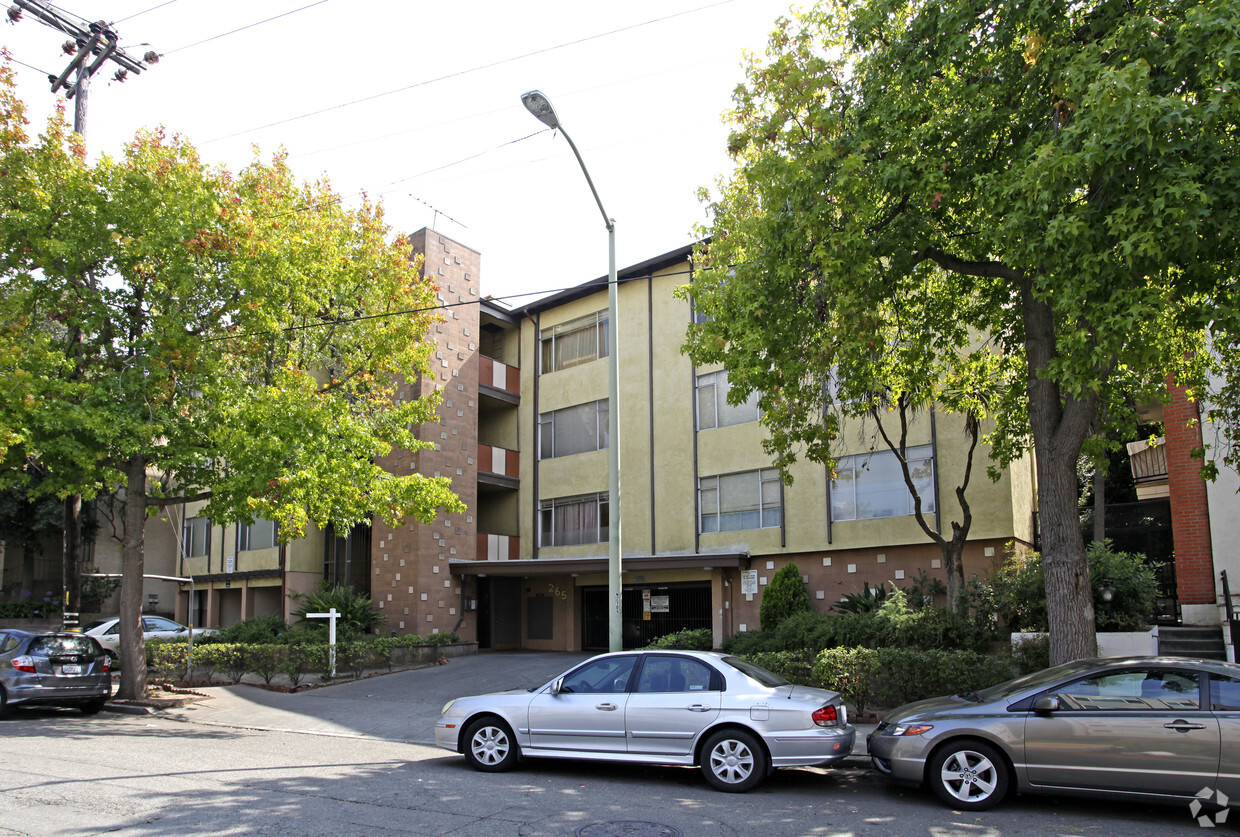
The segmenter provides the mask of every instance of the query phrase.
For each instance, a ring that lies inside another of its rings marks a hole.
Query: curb
[[[137,715],[150,715],[155,714],[155,710],[151,707],[128,704],[120,704],[110,702],[104,706],[103,711],[120,714]]]

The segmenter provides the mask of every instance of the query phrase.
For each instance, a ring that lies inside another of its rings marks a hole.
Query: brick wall
[[[1164,416],[1169,492],[1170,496],[1178,594],[1181,605],[1210,604],[1216,600],[1206,484],[1200,475],[1202,461],[1192,456],[1192,452],[1202,446],[1198,405],[1187,398],[1183,387],[1172,384],[1168,385],[1173,401],[1164,408]]]

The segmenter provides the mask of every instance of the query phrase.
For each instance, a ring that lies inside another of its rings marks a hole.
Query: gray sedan
[[[539,688],[460,698],[446,704],[436,725],[437,745],[463,754],[473,768],[491,773],[512,768],[521,757],[546,757],[673,765],[699,765],[705,780],[720,791],[741,792],[757,786],[774,767],[829,765],[849,755],[856,735],[838,693],[795,685],[740,658],[713,652],[651,651],[607,654],[592,658]]]
[[[0,718],[7,716],[14,705],[57,705],[78,707],[84,714],[94,714],[102,710],[111,694],[111,676],[109,670],[109,659],[97,641],[90,637],[72,633],[39,633],[3,628],[0,632]]]
[[[981,691],[913,703],[891,712],[867,740],[874,767],[898,782],[914,785],[927,784],[947,805],[964,810],[984,810],[997,805],[1012,788],[1023,793],[1082,795],[1176,803],[1240,805],[1240,664],[1167,657],[1132,657],[1082,660],[1037,672]]]

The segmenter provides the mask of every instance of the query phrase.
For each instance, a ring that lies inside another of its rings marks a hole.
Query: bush
[[[814,655],[807,651],[794,651],[758,652],[745,658],[795,684],[809,686],[814,685]]]
[[[921,650],[888,647],[876,649],[858,648],[836,648],[824,650],[815,661],[813,672],[814,685],[839,692],[849,706],[859,713],[873,707],[891,708],[913,701],[942,695],[973,691],[1005,681],[1013,676],[1012,663],[1008,657],[993,657],[969,651]]]
[[[1021,639],[1013,644],[1012,651],[1012,663],[1015,673],[1019,675],[1035,672],[1050,666],[1050,649],[1049,634],[1040,634]]]
[[[307,613],[325,613],[334,608],[339,615],[337,622],[337,638],[339,643],[343,632],[350,631],[356,634],[365,634],[387,620],[371,598],[351,587],[333,584],[324,580],[317,592],[293,596],[303,603],[293,614],[297,619],[297,624],[304,629],[327,634],[327,619],[307,619]]]
[[[217,641],[230,643],[251,644],[271,644],[278,643],[283,635],[288,631],[288,626],[279,615],[268,615],[248,619],[238,622],[221,630],[217,637]]]
[[[178,640],[166,641],[152,639],[144,643],[148,668],[152,670],[155,679],[166,682],[174,682],[184,678],[188,659],[188,642]]]
[[[798,566],[794,563],[789,563],[776,572],[762,594],[759,615],[761,628],[768,631],[795,614],[808,612],[812,610],[807,587]]]
[[[1086,553],[1093,592],[1096,629],[1106,631],[1130,631],[1146,629],[1154,614],[1158,585],[1153,569],[1141,555],[1113,551],[1109,542],[1091,544]],[[1046,632],[1048,628],[1044,573],[1041,556],[1037,553],[1028,553],[1022,557],[1010,556],[1001,569],[992,579],[996,609],[1000,618],[1011,632]],[[1115,589],[1111,602],[1102,601],[1102,589],[1107,579]]]
[[[284,672],[286,664],[286,658],[289,648],[288,646],[270,643],[264,644],[250,644],[246,646],[245,657],[249,671],[259,676],[268,686],[276,674]]]
[[[304,644],[289,644],[284,647],[284,664],[282,672],[289,677],[291,688],[297,688],[304,677],[310,671],[319,669],[322,664],[319,659],[327,655],[327,646]]]
[[[684,629],[657,638],[645,648],[651,650],[693,650],[710,651],[713,646],[713,635],[711,629],[704,628],[700,629]]]

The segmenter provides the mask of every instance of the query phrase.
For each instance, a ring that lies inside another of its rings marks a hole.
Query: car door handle
[[[596,709],[604,711],[613,711],[618,708],[616,704],[610,703],[603,703],[596,705]]]
[[[1164,728],[1175,730],[1181,732],[1186,732],[1192,730],[1196,730],[1205,729],[1205,725],[1192,723],[1181,720],[1177,720],[1168,724],[1164,724]]]
[[[695,712],[704,712],[709,711],[710,707],[702,704],[694,704],[687,707],[688,711]]]

